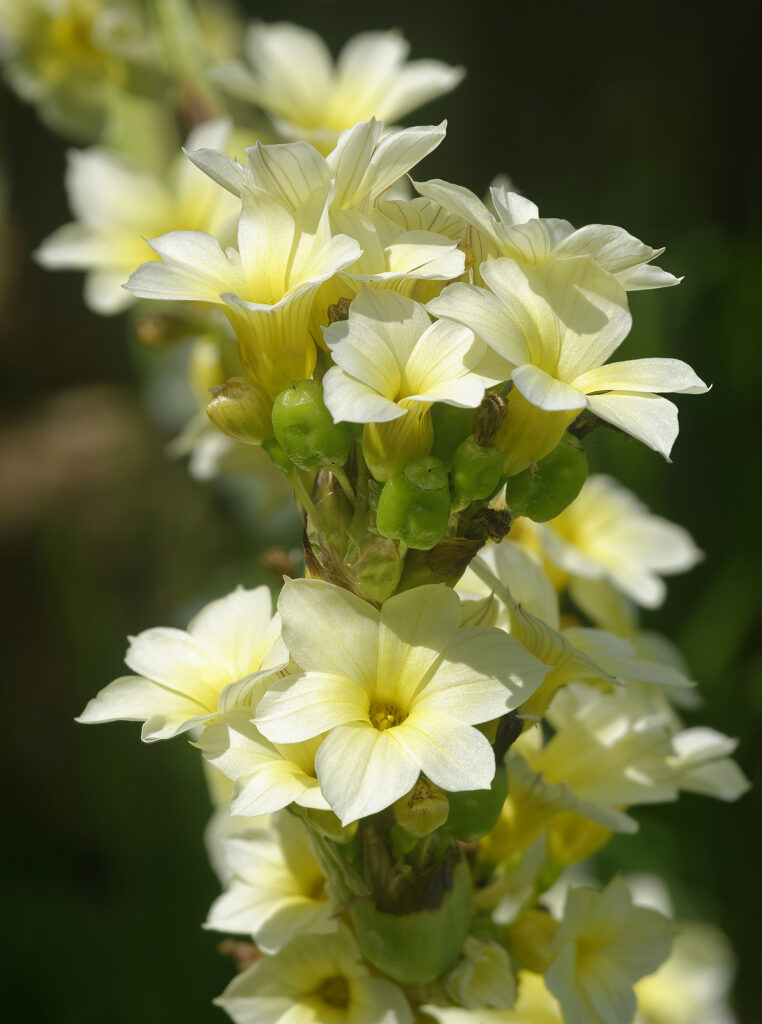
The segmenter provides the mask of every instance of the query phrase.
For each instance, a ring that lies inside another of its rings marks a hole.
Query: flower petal
[[[394,738],[405,751],[411,763],[415,763],[434,783],[449,792],[489,788],[495,773],[495,758],[493,750],[485,736],[476,729],[451,716],[424,708],[419,714],[417,710],[398,727],[380,735],[386,735],[391,732]]]
[[[322,581],[301,579],[286,581],[277,604],[282,618],[283,635],[287,648],[299,667],[307,671],[313,671],[343,676],[370,687],[377,676],[377,664],[379,613],[366,602],[340,587]]]
[[[564,410],[584,409],[586,404],[586,397],[580,390],[553,377],[539,367],[528,364],[514,369],[512,376],[513,383],[526,399],[535,406],[549,412]]]
[[[575,387],[587,394],[598,391],[620,391],[654,393],[669,392],[688,394],[705,394],[709,389],[688,364],[676,359],[646,358],[606,364],[587,371],[573,381]]]
[[[674,403],[655,395],[626,392],[613,392],[605,395],[587,396],[587,406],[590,411],[639,440],[660,454],[668,461],[671,450],[678,433],[678,411]]]
[[[357,722],[340,726],[332,730],[323,742],[316,757],[316,769],[322,792],[344,825],[388,807],[411,789],[419,775],[420,767],[408,754],[395,735],[399,729],[377,730],[368,723]]]

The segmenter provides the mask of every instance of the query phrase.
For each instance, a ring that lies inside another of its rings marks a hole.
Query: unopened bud
[[[346,423],[335,423],[323,400],[322,386],[318,381],[306,379],[280,393],[273,402],[272,423],[275,437],[291,461],[300,468],[311,471],[341,467],[347,460],[352,444],[352,436]]]
[[[272,428],[270,416],[270,400],[264,391],[251,381],[241,377],[232,377],[223,386],[210,389],[214,396],[206,408],[207,414],[216,427],[225,434],[245,444],[261,445],[267,438],[272,436]]]
[[[454,509],[459,510],[464,509],[473,501],[489,498],[496,490],[501,480],[503,459],[502,454],[497,448],[479,445],[472,434],[459,445],[454,455],[452,470],[452,476],[454,495]]]
[[[419,839],[431,834],[447,820],[449,809],[449,802],[446,794],[422,775],[409,792],[393,804],[394,817],[399,826],[410,835]]]
[[[543,523],[558,516],[578,495],[587,476],[588,466],[584,445],[575,437],[567,433],[553,451],[540,460],[537,464],[507,479],[505,499],[514,516],[525,516],[536,522]]]
[[[486,1008],[498,1010],[508,1010],[513,1008],[516,995],[516,984],[509,955],[503,947],[492,941],[485,942],[470,935],[466,940],[461,958],[445,979],[445,989],[456,1004],[465,1008],[477,1010]]]
[[[544,909],[532,908],[521,912],[508,928],[509,948],[512,956],[523,968],[541,974],[545,973],[556,954],[552,944],[558,928],[558,922]]]
[[[410,548],[425,550],[432,548],[444,535],[450,514],[450,495],[446,470],[440,461],[432,456],[424,456],[413,461],[401,472],[386,482],[379,498],[376,519],[378,531],[387,538],[404,542]]]

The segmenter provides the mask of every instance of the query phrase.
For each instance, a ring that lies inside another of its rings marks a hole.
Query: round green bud
[[[272,421],[275,438],[292,462],[301,469],[312,471],[342,467],[347,460],[352,444],[352,437],[347,424],[334,422],[323,400],[322,386],[318,381],[306,379],[280,393],[273,402]]]
[[[449,808],[447,794],[421,775],[411,790],[393,804],[392,808],[396,823],[409,835],[419,839],[429,835],[442,825],[447,820]]]
[[[452,469],[452,476],[454,495],[454,506],[456,510],[463,509],[473,501],[489,498],[499,485],[502,475],[503,455],[496,447],[478,445],[474,435],[470,435],[458,447],[454,455]]]
[[[260,445],[273,435],[270,414],[271,402],[265,392],[254,383],[242,377],[234,377],[227,380],[223,386],[210,388],[213,397],[206,407],[207,415],[219,430],[242,443]]]
[[[584,447],[576,437],[567,433],[556,447],[535,465],[508,479],[506,485],[506,503],[515,517],[524,516],[541,523],[551,520],[560,514],[578,495],[587,476],[588,466]]]
[[[438,458],[448,467],[452,464],[454,454],[458,446],[474,430],[474,422],[475,410],[471,408],[462,408],[443,403],[434,403],[431,408],[431,416],[433,428],[433,442],[431,453]]]
[[[410,548],[425,550],[432,548],[444,535],[450,515],[450,496],[447,473],[441,462],[433,456],[423,456],[408,464],[403,471],[386,482],[380,494],[376,515],[376,525],[380,534],[390,539],[402,541]]]
[[[504,765],[498,765],[490,789],[448,793],[450,810],[445,829],[454,839],[463,842],[475,842],[493,829],[498,820],[507,796],[507,774]]]

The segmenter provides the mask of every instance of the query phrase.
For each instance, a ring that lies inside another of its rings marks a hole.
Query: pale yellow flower
[[[373,976],[363,963],[354,939],[346,927],[342,926],[334,935],[300,935],[274,957],[266,956],[235,978],[215,1003],[227,1012],[236,1024],[373,1024],[413,1024],[413,1014],[401,990],[390,981]]]
[[[255,704],[271,676],[284,670],[289,660],[281,641],[279,616],[272,614],[270,590],[264,586],[249,590],[241,588],[203,608],[185,630],[163,627],[149,629],[132,638],[125,660],[135,674],[115,680],[90,701],[78,721],[87,724],[123,720],[143,722],[142,737],[144,741],[166,739],[188,731],[233,708]]]
[[[84,301],[95,312],[107,315],[121,312],[134,302],[134,297],[123,287],[131,274],[146,260],[158,259],[145,240],[175,229],[206,231],[224,241],[234,240],[240,204],[195,167],[181,153],[174,159],[163,178],[122,154],[94,148],[82,151],[70,151],[65,181],[71,207],[77,220],[58,229],[42,243],[35,255],[39,263],[49,269],[73,269],[86,271]],[[205,123],[192,131],[185,144],[192,148],[208,146],[223,150],[231,139],[231,125],[223,120]]]
[[[331,152],[341,132],[359,121],[374,117],[390,123],[419,106],[453,89],[462,79],[464,71],[435,60],[406,61],[409,45],[398,32],[364,32],[346,42],[335,64],[326,45],[318,35],[308,29],[286,22],[272,24],[252,23],[244,41],[251,72],[239,63],[218,68],[216,78],[232,91],[258,104],[272,115],[275,126],[284,138],[309,140],[323,153]]]
[[[286,582],[279,601],[287,647],[301,672],[273,685],[260,703],[255,716],[256,727],[273,743],[297,743],[326,733],[314,760],[321,790],[343,825],[387,807],[410,790],[421,772],[442,789],[452,791],[489,788],[495,769],[494,753],[487,739],[474,725],[499,717],[519,704],[539,685],[546,668],[500,629],[461,627],[461,608],[456,593],[443,585],[419,587],[388,598],[379,612],[344,589],[316,580],[295,580]]]
[[[573,888],[568,891],[564,915],[554,941],[554,960],[544,976],[547,986],[560,1002],[565,1024],[630,1024],[637,1008],[633,986],[638,980],[656,970],[669,954],[674,933],[671,923],[656,911],[635,906],[625,883],[617,877],[602,891],[585,888]]]
[[[264,953],[276,953],[298,934],[335,932],[338,924],[335,907],[325,890],[325,878],[309,849],[307,829],[299,819],[282,810],[265,828],[254,829],[223,840],[221,846],[229,876],[225,892],[212,903],[205,927],[217,931],[250,935]]]

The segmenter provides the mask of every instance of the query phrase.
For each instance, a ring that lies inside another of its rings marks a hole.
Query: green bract
[[[378,530],[383,536],[404,542],[410,548],[427,550],[433,547],[444,535],[450,514],[450,495],[446,470],[440,461],[432,456],[424,456],[408,464],[403,471],[390,479],[384,486],[378,502],[376,523]]]
[[[471,916],[472,884],[469,867],[459,850],[454,849],[444,859],[394,892],[393,896],[357,900],[351,907],[350,912],[361,950],[368,960],[396,981],[415,984],[433,981],[456,962],[467,934]]]
[[[479,445],[472,434],[464,440],[455,451],[452,468],[452,477],[454,496],[454,506],[456,510],[463,509],[473,501],[490,497],[499,485],[502,475],[503,455],[496,447]]]
[[[587,476],[588,466],[584,447],[576,437],[567,433],[556,448],[532,467],[508,479],[506,486],[506,503],[516,517],[525,516],[536,522],[545,522],[558,516],[578,495]]]
[[[312,471],[343,466],[347,459],[352,445],[352,438],[346,423],[335,424],[324,403],[322,389],[318,381],[306,379],[280,393],[274,400],[272,418],[275,437],[291,461],[299,468]]]

